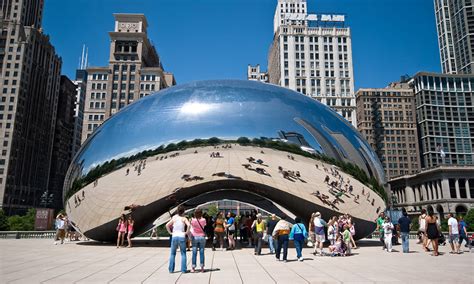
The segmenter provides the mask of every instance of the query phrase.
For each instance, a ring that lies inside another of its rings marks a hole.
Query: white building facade
[[[274,38],[268,58],[268,68],[269,82],[300,92],[317,100],[331,107],[356,127],[356,107],[352,58],[351,31],[345,24],[345,15],[329,15],[307,14],[307,0],[279,0],[276,9],[274,19]]]

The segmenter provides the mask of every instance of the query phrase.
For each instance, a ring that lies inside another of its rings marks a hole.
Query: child
[[[390,222],[390,218],[388,216],[384,218],[386,219],[382,225],[384,232],[384,240],[386,248],[386,249],[388,252],[392,252],[392,231],[394,228],[393,224]]]
[[[344,227],[343,238],[343,240],[347,248],[346,255],[351,255],[351,238],[350,227],[347,223]]]

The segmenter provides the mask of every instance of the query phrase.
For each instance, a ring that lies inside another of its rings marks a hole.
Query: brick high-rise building
[[[358,129],[367,140],[378,156],[384,167],[385,173],[388,179],[407,174],[413,174],[420,171],[419,152],[415,107],[415,100],[412,87],[406,81],[398,83],[393,83],[384,88],[359,89],[356,94],[357,110],[357,117]]]
[[[0,44],[0,90],[1,94],[0,113],[1,152],[0,161],[0,206],[9,214],[23,213],[29,208],[39,206],[40,196],[48,189],[53,146],[54,133],[60,81],[61,59],[57,56],[48,36],[43,33],[41,26],[43,10],[43,0],[2,0],[0,7],[0,25],[1,29]]]
[[[93,132],[98,127],[108,118],[129,104],[151,93],[176,84],[173,74],[165,72],[160,59],[154,46],[147,37],[147,22],[144,14],[114,14],[115,20],[115,26],[114,31],[109,33],[111,41],[110,48],[109,65],[105,67],[93,67],[87,68],[87,86],[82,134],[83,143]]]

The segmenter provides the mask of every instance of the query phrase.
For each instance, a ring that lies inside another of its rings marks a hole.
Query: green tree
[[[2,209],[0,209],[0,231],[8,231],[9,229],[8,221],[8,217],[7,217]]]
[[[10,230],[13,231],[33,231],[34,229],[34,225],[36,214],[36,210],[34,209],[29,209],[26,215],[22,216],[17,215],[11,216],[8,219],[8,225]]]
[[[464,218],[465,221],[467,225],[467,231],[471,232],[474,231],[474,209],[470,209]]]
[[[216,216],[219,211],[216,205],[214,204],[210,204],[207,208],[207,214],[210,216]]]
[[[237,139],[237,143],[242,145],[246,145],[250,143],[250,140],[246,137],[240,137]]]

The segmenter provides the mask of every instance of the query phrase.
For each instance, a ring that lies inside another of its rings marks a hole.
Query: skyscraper
[[[93,132],[98,127],[108,118],[129,104],[151,93],[176,84],[173,74],[165,72],[161,61],[154,46],[147,37],[147,20],[143,14],[114,14],[115,22],[114,31],[109,33],[111,42],[110,49],[109,66],[103,67],[87,67],[87,84],[82,134],[83,143]]]
[[[385,88],[359,89],[356,94],[357,108],[357,116],[358,130],[367,140],[378,156],[384,167],[385,173],[387,178],[408,174],[414,174],[420,170],[419,153],[414,94],[412,88],[405,79],[401,82],[392,83]]]
[[[356,122],[353,67],[352,62],[351,32],[349,27],[345,27],[345,15],[329,15],[307,14],[307,0],[278,0],[274,18],[274,35],[268,58],[268,68],[269,82],[295,90],[311,97],[331,107],[356,127]]]
[[[0,112],[1,145],[0,168],[0,205],[8,214],[21,213],[32,207],[38,206],[40,197],[48,187],[49,182],[60,80],[61,59],[57,56],[48,36],[43,33],[41,26],[43,7],[43,1],[21,0],[3,0],[0,5],[1,20],[0,24],[2,28],[0,40],[0,84],[1,97]]]
[[[443,73],[454,74],[474,74],[474,16],[473,12],[474,8],[474,1],[470,0],[434,0],[435,12],[442,69]]]
[[[417,120],[419,132],[419,139],[421,155],[421,166],[424,168],[430,168],[442,165],[474,165],[474,77],[471,75],[455,75],[420,72],[414,76],[414,84]]]

